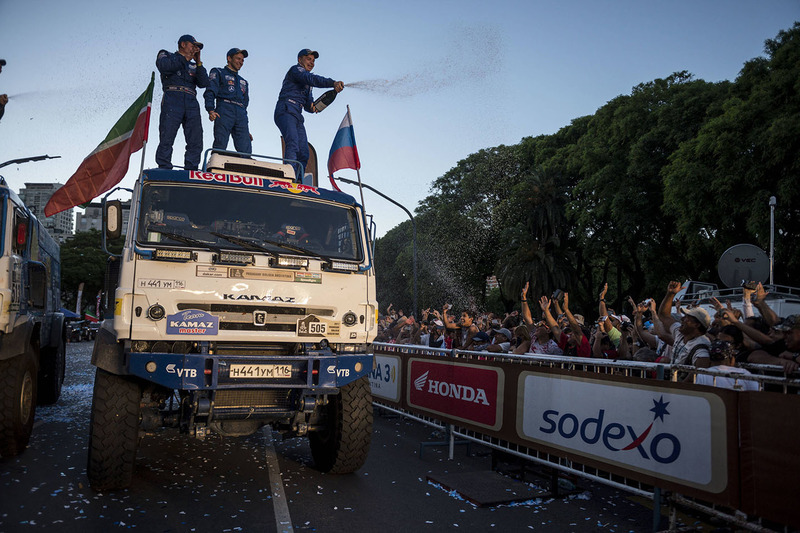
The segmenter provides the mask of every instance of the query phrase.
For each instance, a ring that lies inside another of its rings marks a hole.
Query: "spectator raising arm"
[[[668,285],[667,291],[658,309],[658,316],[667,332],[669,331],[672,324],[677,321],[672,316],[672,311],[673,301],[677,295],[683,288],[679,282],[675,281],[670,281]]]
[[[545,320],[553,335],[556,339],[560,338],[561,334],[561,329],[556,321],[550,312],[550,306],[551,302],[546,296],[542,296],[539,301],[543,314],[544,320]]]
[[[454,320],[448,315],[448,310],[452,309],[452,305],[445,303],[443,309],[442,315],[444,324],[447,329],[456,329],[459,327]]]
[[[533,319],[527,301],[527,295],[529,288],[529,282],[526,282],[521,295],[521,308],[523,320],[525,324],[529,326],[533,324]]]
[[[736,319],[736,318],[731,311],[727,309],[724,309],[720,311],[724,314],[724,318],[733,325],[742,331],[742,333],[760,345],[765,346],[773,343],[774,339],[754,328]]]
[[[565,292],[564,295],[563,306],[563,310],[569,322],[570,326],[570,331],[574,332],[576,342],[580,345],[581,341],[583,337],[583,331],[581,325],[577,321],[572,313],[569,309],[568,297],[568,293]]]
[[[742,289],[743,293],[742,302],[742,311],[744,318],[749,318],[754,316],[753,306],[752,301],[755,290],[744,287]]]
[[[598,316],[600,317],[604,316],[608,316],[608,312],[605,299],[607,292],[608,288],[608,284],[604,283],[603,289],[601,291],[599,295]]]
[[[560,305],[558,295],[557,293],[554,293],[554,296],[552,300],[556,314],[556,316],[559,316],[563,314],[563,311]]]
[[[643,315],[648,309],[647,305],[652,299],[641,304],[635,304],[632,298],[629,298],[629,303],[634,307],[634,321],[635,333],[637,337],[647,344],[650,349],[656,350],[658,343],[656,337],[645,328],[643,322]]]
[[[661,320],[656,308],[655,300],[651,299],[649,304],[651,313],[651,317],[653,321],[655,334],[660,340],[669,345],[674,345],[674,339],[669,330]]]
[[[754,304],[761,314],[765,322],[771,327],[781,322],[781,320],[774,311],[766,303],[766,297],[768,292],[764,290],[762,283],[759,282],[756,289]]]

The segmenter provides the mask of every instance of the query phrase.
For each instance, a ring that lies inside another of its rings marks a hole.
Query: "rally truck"
[[[371,220],[354,198],[341,192],[305,185],[296,180],[293,167],[284,160],[225,152],[206,152],[202,171],[154,169],[144,171],[131,192],[130,212],[121,255],[110,258],[107,280],[113,299],[113,319],[104,320],[96,336],[92,360],[96,368],[91,415],[87,473],[93,489],[101,491],[130,486],[139,439],[172,428],[195,438],[248,436],[268,424],[287,437],[307,436],[316,468],[329,473],[349,473],[362,467],[368,453],[373,421],[371,392],[367,376],[374,366],[371,345],[376,333],[377,312]],[[120,200],[104,200],[105,237],[112,239],[122,232]]]
[[[36,405],[55,403],[59,398],[64,378],[66,333],[64,315],[60,311],[60,247],[34,215],[0,176],[0,456],[9,457],[21,453],[28,444],[32,432]]]

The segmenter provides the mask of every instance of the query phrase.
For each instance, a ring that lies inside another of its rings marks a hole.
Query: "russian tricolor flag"
[[[340,190],[334,181],[333,176],[334,172],[341,169],[360,169],[360,162],[358,154],[350,112],[348,107],[347,112],[339,127],[333,142],[329,155],[328,165],[329,177],[333,186],[336,190]]]

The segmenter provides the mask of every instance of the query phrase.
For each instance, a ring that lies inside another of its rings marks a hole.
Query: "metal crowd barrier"
[[[380,407],[449,432],[451,458],[454,438],[467,440],[542,465],[654,500],[654,510],[659,516],[662,490],[671,506],[679,504],[753,531],[771,531],[769,525],[800,528],[800,516],[791,495],[796,493],[795,480],[800,478],[800,461],[793,452],[800,437],[800,417],[794,416],[800,408],[800,374],[785,376],[782,368],[768,365],[745,365],[752,374],[731,373],[653,363],[530,354],[522,355],[440,349],[421,346],[375,343],[376,366],[370,378],[374,403]],[[693,384],[694,377],[702,373],[759,383],[759,391],[739,391]]]

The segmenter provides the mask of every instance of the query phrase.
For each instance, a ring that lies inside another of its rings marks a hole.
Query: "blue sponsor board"
[[[217,335],[219,327],[219,318],[201,310],[191,309],[167,316],[166,334],[187,335]]]

